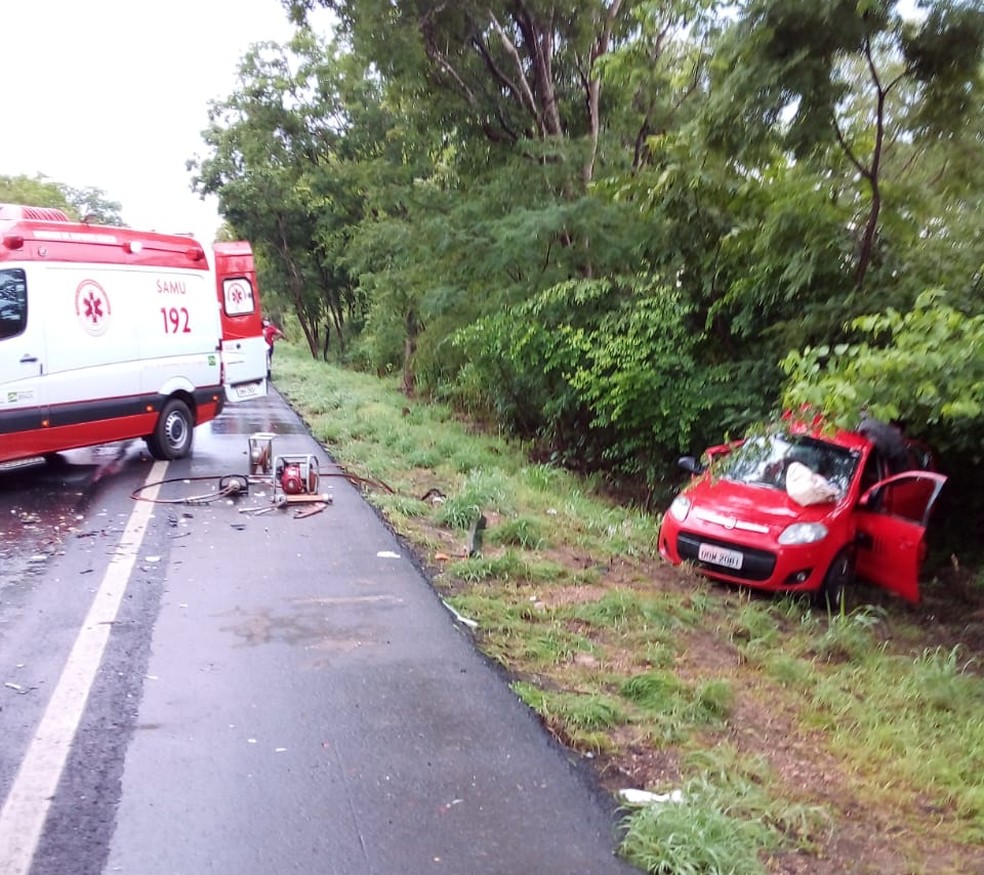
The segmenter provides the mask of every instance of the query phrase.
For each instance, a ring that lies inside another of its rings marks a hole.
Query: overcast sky
[[[168,0],[156,3],[128,0],[5,0],[0,23],[5,136],[0,147],[0,175],[40,174],[75,188],[96,187],[122,206],[122,219],[132,227],[149,230],[195,232],[208,244],[220,222],[214,199],[204,202],[191,192],[186,160],[205,151],[199,133],[207,126],[207,101],[225,98],[234,90],[237,64],[252,43],[270,40],[284,43],[293,33],[279,0]]]

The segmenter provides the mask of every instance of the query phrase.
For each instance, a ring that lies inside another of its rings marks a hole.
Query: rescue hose
[[[319,471],[319,476],[323,478],[334,477],[344,479],[356,486],[362,486],[370,488],[378,488],[390,494],[395,494],[395,491],[387,483],[374,479],[361,477],[348,472],[334,473],[326,473]]]
[[[208,475],[193,477],[171,478],[140,486],[131,493],[131,498],[135,500],[149,501],[160,504],[176,504],[205,505],[223,498],[231,498],[247,494],[249,490],[249,481],[247,476],[236,474],[230,475]],[[218,491],[197,496],[191,496],[173,499],[159,498],[148,498],[140,494],[151,487],[172,483],[194,481],[218,481]]]
[[[249,493],[249,477],[238,474],[228,474],[170,478],[145,484],[134,490],[130,497],[134,500],[147,501],[160,504],[173,504],[206,505],[222,498],[234,498]],[[201,481],[217,481],[218,491],[213,493],[172,499],[160,498],[148,498],[140,494],[146,489],[172,483]],[[345,472],[336,472],[322,473],[319,469],[319,477],[333,477],[345,479],[355,486],[380,489],[390,494],[395,494],[394,490],[383,482]]]

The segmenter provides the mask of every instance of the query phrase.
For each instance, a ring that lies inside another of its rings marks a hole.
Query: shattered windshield
[[[842,496],[847,492],[858,463],[858,455],[850,450],[822,440],[804,435],[792,436],[780,433],[751,438],[724,458],[719,474],[728,480],[740,483],[769,486],[778,489],[786,489],[788,468],[795,462],[805,465],[812,473],[820,475]]]

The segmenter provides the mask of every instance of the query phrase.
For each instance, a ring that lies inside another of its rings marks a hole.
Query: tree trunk
[[[860,290],[863,286],[866,273],[873,256],[878,228],[881,204],[880,179],[880,165],[884,147],[885,127],[885,105],[888,89],[883,87],[876,68],[870,40],[866,42],[865,51],[876,94],[876,121],[875,138],[870,166],[866,171],[862,170],[862,175],[868,180],[871,192],[871,205],[859,247],[858,258],[854,281],[856,289]]]
[[[863,287],[865,276],[873,255],[879,220],[881,201],[881,196],[877,176],[870,179],[872,201],[864,232],[860,243],[858,259],[855,275],[855,288],[859,290]]]
[[[343,330],[344,322],[344,313],[340,303],[334,300],[329,303],[329,310],[338,341],[340,353],[344,355],[346,347]],[[326,323],[326,332],[328,331],[328,327]]]
[[[592,180],[597,155],[600,127],[600,100],[601,84],[595,65],[597,60],[606,55],[609,51],[613,26],[619,14],[622,0],[613,0],[605,14],[605,20],[599,27],[599,31],[591,50],[588,68],[585,72],[586,100],[589,119],[589,131],[590,147],[588,156],[582,169],[582,177],[586,187]]]
[[[412,308],[406,315],[406,329],[404,357],[402,376],[402,390],[404,395],[409,398],[413,397],[415,390],[414,358],[420,326],[415,312]]]
[[[280,234],[277,249],[287,268],[289,295],[294,305],[294,311],[306,340],[311,358],[317,360],[319,347],[317,327],[312,325],[305,315],[305,310],[303,306],[303,279],[291,254],[291,249],[283,226],[285,218],[279,217],[278,222]]]

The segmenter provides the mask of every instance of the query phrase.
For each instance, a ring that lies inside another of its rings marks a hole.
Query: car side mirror
[[[678,458],[678,467],[690,473],[695,476],[701,474],[706,470],[705,466],[701,465],[695,457],[691,456],[686,456]]]

